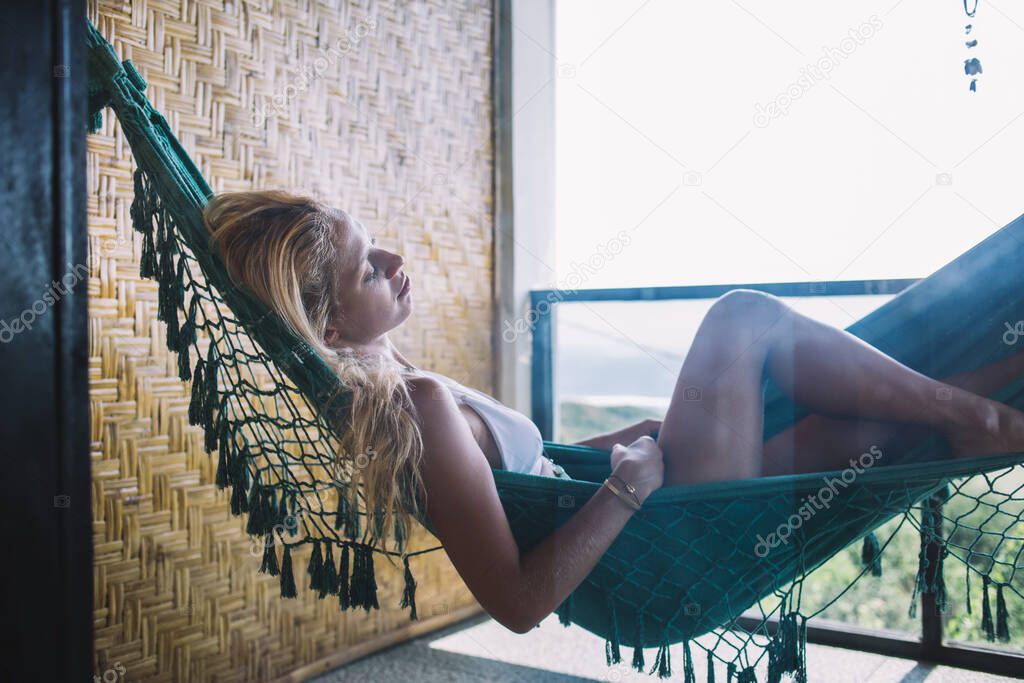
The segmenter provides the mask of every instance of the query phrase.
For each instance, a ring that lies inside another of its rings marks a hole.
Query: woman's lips
[[[411,287],[411,278],[406,274],[406,278],[402,288],[398,294],[398,298],[404,296],[410,291]]]

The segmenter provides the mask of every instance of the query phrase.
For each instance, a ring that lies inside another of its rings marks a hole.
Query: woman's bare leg
[[[665,486],[689,482],[749,478],[762,475],[763,372],[767,369],[774,381],[796,401],[816,413],[906,423],[941,430],[949,439],[955,454],[1024,451],[1024,413],[920,374],[843,330],[822,324],[793,310],[776,297],[749,290],[735,290],[717,300],[701,324],[678,380],[657,440],[665,455]],[[828,469],[827,463],[814,464],[813,469]]]
[[[812,414],[805,417],[792,426],[771,437],[764,443],[762,475],[766,476],[844,468],[855,458],[872,446],[878,446],[884,453],[887,449],[900,450],[913,445],[933,434],[933,430],[918,425],[853,418],[838,418]],[[942,382],[986,397],[1024,374],[1024,351],[973,370],[941,378]]]

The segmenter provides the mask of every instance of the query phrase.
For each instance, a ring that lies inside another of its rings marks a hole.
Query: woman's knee
[[[708,314],[745,321],[750,324],[762,321],[772,323],[780,319],[789,309],[788,305],[775,295],[757,290],[739,288],[728,291],[717,299],[710,308]]]

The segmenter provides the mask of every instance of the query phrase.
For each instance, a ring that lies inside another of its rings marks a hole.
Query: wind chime
[[[971,57],[965,60],[964,65],[965,74],[971,78],[969,87],[972,92],[976,92],[976,86],[977,80],[976,75],[982,73],[982,68],[980,60],[975,57]],[[978,0],[974,0],[972,9],[968,9],[968,2],[971,0],[964,0],[964,9],[966,14],[969,18],[973,18],[977,8]],[[970,39],[966,41],[966,45],[970,50],[977,46],[977,39]],[[972,24],[968,23],[965,27],[965,34],[970,36],[972,29]]]

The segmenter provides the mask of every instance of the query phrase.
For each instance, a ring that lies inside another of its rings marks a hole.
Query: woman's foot
[[[946,433],[953,457],[965,458],[1006,453],[1024,453],[1024,413],[1009,406],[993,401],[983,400],[978,407],[979,419],[972,425],[955,427]]]

